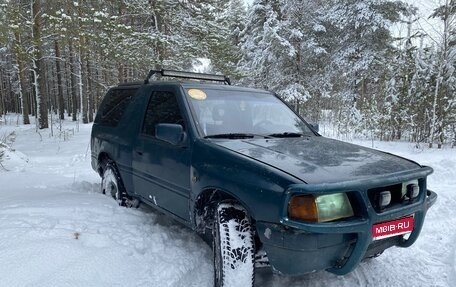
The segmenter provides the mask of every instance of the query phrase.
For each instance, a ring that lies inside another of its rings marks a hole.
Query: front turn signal
[[[296,196],[292,197],[289,203],[288,210],[288,214],[291,219],[304,221],[311,222],[318,222],[318,213],[317,206],[314,195],[304,195],[302,196]]]

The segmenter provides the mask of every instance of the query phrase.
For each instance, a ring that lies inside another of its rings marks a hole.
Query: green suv
[[[296,275],[321,270],[343,275],[351,271],[364,259],[377,256],[391,246],[407,247],[413,244],[419,236],[427,210],[436,201],[437,195],[426,188],[426,178],[433,170],[410,160],[375,150],[323,137],[277,96],[264,90],[232,86],[228,78],[224,76],[164,70],[150,72],[145,82],[121,84],[109,90],[98,110],[91,136],[92,166],[102,177],[102,192],[112,196],[123,206],[136,206],[141,202],[153,207],[200,233],[212,244],[214,253],[214,286],[253,286],[255,268],[267,266],[282,274]],[[160,80],[148,81],[153,74],[163,76]],[[169,80],[183,77],[185,81]]]

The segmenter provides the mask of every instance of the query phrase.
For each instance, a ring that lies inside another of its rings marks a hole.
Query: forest
[[[324,122],[332,124],[339,134],[354,133],[369,138],[386,141],[401,140],[425,145],[431,148],[456,147],[456,0],[437,0],[439,5],[425,17],[439,21],[439,27],[430,32],[420,29],[418,8],[403,1],[373,0],[255,0],[250,5],[241,0],[109,0],[0,0],[0,125],[6,113],[18,113],[18,124],[30,124],[30,117],[36,117],[37,130],[56,125],[65,118],[82,123],[92,122],[98,105],[108,88],[122,82],[144,80],[149,70],[155,68],[190,70],[203,66],[205,72],[225,74],[231,77],[234,84],[261,88],[273,91],[288,102],[307,120],[314,123]],[[405,33],[397,33],[397,26],[405,27]]]

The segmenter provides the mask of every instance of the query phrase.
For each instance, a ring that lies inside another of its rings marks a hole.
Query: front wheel
[[[216,208],[213,232],[214,273],[214,287],[221,287],[248,286],[253,286],[254,280],[254,257],[255,253],[254,236],[249,216],[244,208],[237,204],[225,203],[221,203]]]

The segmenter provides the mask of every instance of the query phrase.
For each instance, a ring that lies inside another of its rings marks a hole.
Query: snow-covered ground
[[[89,139],[91,126],[65,122],[63,134],[54,128],[54,137],[49,136],[49,129],[36,134],[34,126],[15,126],[10,118],[6,125],[0,123],[0,138],[15,132],[10,138],[11,150],[7,152],[2,164],[6,171],[0,165],[0,286],[212,286],[212,261],[211,248],[190,230],[144,206],[136,210],[119,207],[114,201],[99,193],[99,177],[90,167]],[[456,286],[456,195],[456,149],[430,150],[423,148],[415,148],[413,144],[375,142],[374,147],[407,157],[434,168],[435,172],[429,179],[429,187],[439,194],[438,202],[429,212],[421,237],[410,249],[391,248],[377,259],[364,262],[353,272],[345,276],[338,276],[323,272],[296,277],[281,277],[262,270],[256,277],[256,286]],[[369,146],[373,144],[369,141],[361,141],[356,143]]]

